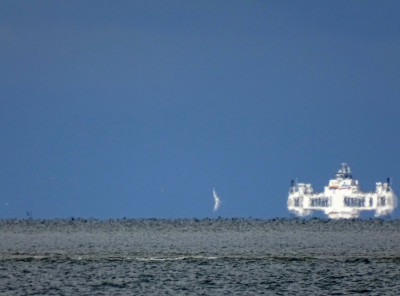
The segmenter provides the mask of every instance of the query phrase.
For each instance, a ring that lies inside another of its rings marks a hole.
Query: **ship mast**
[[[341,165],[342,165],[341,169],[339,169],[336,175],[336,179],[352,179],[352,176],[350,166],[348,164],[343,162]]]

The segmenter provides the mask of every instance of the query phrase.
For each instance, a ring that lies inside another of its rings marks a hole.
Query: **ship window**
[[[315,207],[328,207],[329,205],[329,199],[326,197],[321,197],[319,198],[314,198],[310,199],[310,206]]]
[[[379,205],[384,206],[386,205],[386,199],[383,195],[381,198],[381,204]]]
[[[344,200],[344,205],[347,207],[365,207],[365,198],[357,198],[345,197]]]

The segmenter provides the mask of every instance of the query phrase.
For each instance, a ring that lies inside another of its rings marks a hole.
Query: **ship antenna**
[[[392,179],[393,178],[389,177],[387,179],[387,185],[386,190],[388,193],[391,189],[391,183]]]

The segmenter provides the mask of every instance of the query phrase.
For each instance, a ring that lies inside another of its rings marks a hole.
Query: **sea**
[[[314,219],[271,219],[267,220],[247,218],[183,219],[124,219],[104,220],[71,218],[50,220],[20,219],[0,220],[0,295],[365,295],[400,295],[400,220],[362,219],[344,220]]]

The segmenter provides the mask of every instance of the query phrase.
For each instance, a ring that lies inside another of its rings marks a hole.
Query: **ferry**
[[[365,192],[361,191],[357,180],[353,179],[349,164],[343,163],[341,167],[335,175],[335,179],[331,179],[323,192],[315,192],[310,184],[302,183],[298,183],[292,180],[290,186],[287,204],[289,211],[295,215],[301,217],[309,215],[314,211],[322,211],[331,219],[342,219],[358,218],[361,211],[375,211],[375,217],[385,216],[391,214],[397,205],[397,198],[390,185],[389,177],[385,183],[377,182],[375,192]]]

